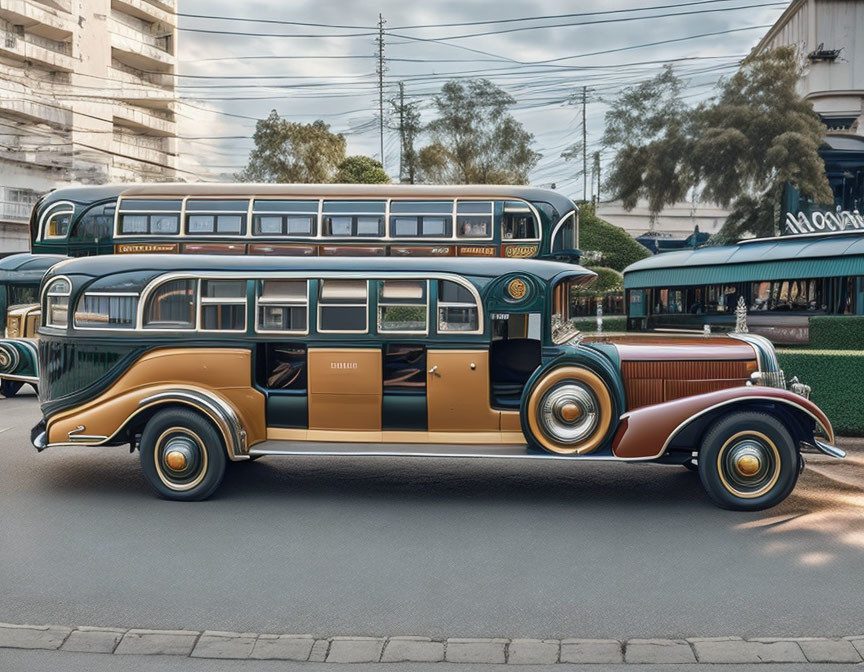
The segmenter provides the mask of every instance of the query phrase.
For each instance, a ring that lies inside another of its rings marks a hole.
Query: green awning
[[[707,247],[659,254],[631,265],[624,270],[624,288],[666,287],[792,279],[864,275],[864,236],[857,234],[817,237],[775,238],[721,247]]]

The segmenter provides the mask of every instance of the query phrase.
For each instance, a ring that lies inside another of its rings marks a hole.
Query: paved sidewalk
[[[567,638],[559,639],[458,638],[334,636],[325,638],[304,634],[267,634],[212,631],[131,629],[79,626],[0,624],[0,648],[49,650],[120,656],[172,656],[224,660],[273,660],[327,663],[439,663],[533,665],[574,664],[663,664],[667,665],[722,664],[859,664],[864,662],[864,634],[832,638],[758,638],[722,637],[675,639],[633,639],[627,640]]]

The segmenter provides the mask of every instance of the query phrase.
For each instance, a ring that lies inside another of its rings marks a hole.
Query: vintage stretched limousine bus
[[[547,258],[578,262],[578,214],[573,202],[555,191],[519,186],[323,185],[221,184],[125,184],[58,189],[46,195],[34,207],[30,224],[33,251],[78,256],[117,253],[187,253],[298,256],[396,256]]]
[[[38,381],[36,337],[41,317],[38,295],[40,282],[47,269],[64,258],[56,255],[37,255],[22,253],[0,258],[0,328],[4,337],[0,340],[0,396],[13,397],[25,383],[36,386]]]
[[[576,265],[541,260],[517,266],[506,260],[303,258],[115,255],[62,262],[48,272],[42,286],[43,325],[40,330],[40,388],[43,418],[31,434],[37,450],[63,445],[112,446],[127,444],[139,450],[144,476],[161,496],[181,500],[205,499],[219,486],[227,464],[270,455],[361,455],[450,456],[647,461],[696,467],[710,496],[722,507],[751,510],[772,506],[789,495],[803,466],[802,450],[817,450],[840,457],[829,420],[807,397],[810,389],[794,380],[788,388],[770,342],[750,335],[664,339],[635,336],[620,339],[582,338],[568,316],[571,289],[588,281],[594,273]]]

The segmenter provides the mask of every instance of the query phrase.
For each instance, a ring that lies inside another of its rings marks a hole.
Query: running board
[[[560,455],[539,452],[531,450],[525,445],[430,444],[404,443],[358,443],[336,442],[307,442],[280,440],[268,440],[254,445],[249,451],[249,456],[277,455],[310,456],[389,457],[482,458],[563,460],[582,459],[616,460],[610,456],[582,456]]]

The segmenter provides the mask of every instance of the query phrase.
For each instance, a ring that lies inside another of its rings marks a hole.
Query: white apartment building
[[[0,253],[29,249],[27,226],[31,206],[40,195],[62,184],[175,179],[177,163],[175,83],[177,37],[175,0],[0,0]]]
[[[804,70],[798,86],[801,95],[812,102],[814,109],[821,117],[831,131],[849,132],[864,136],[864,3],[860,0],[794,0],[754,49],[755,54],[780,46],[792,45],[797,48]]]

